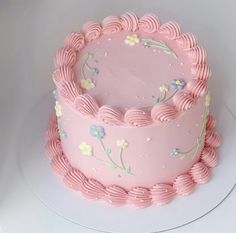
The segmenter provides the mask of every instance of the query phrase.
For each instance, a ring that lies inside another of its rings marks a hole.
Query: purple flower
[[[101,140],[103,139],[105,135],[105,131],[103,127],[102,126],[98,126],[92,125],[90,128],[90,134],[100,140]]]
[[[184,80],[182,79],[175,79],[171,81],[171,87],[176,90],[180,90],[184,88],[186,84]]]

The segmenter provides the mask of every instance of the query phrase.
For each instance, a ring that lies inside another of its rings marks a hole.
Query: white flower
[[[124,139],[120,139],[116,141],[117,148],[118,146],[120,149],[124,149],[128,147],[128,142]]]
[[[168,92],[169,90],[169,86],[165,84],[161,86],[160,86],[159,90],[160,88],[160,92],[164,93],[162,92]]]
[[[139,37],[135,34],[131,35],[128,35],[125,40],[125,44],[132,46],[133,46],[138,43],[140,42],[140,41]]]
[[[85,142],[82,142],[79,146],[79,148],[81,151],[83,155],[88,155],[88,156],[92,155],[93,151],[93,150],[92,146],[91,146]]]

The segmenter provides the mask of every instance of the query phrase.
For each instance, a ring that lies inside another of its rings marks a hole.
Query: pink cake
[[[63,47],[59,49],[54,60],[55,68],[53,79],[56,86],[55,97],[55,114],[51,117],[46,134],[46,151],[54,171],[63,177],[64,183],[71,188],[92,199],[102,199],[114,205],[131,204],[137,207],[146,207],[152,204],[162,205],[171,201],[175,195],[188,195],[194,190],[196,184],[202,184],[208,181],[211,168],[217,165],[216,149],[220,144],[220,137],[214,130],[216,123],[215,119],[209,114],[210,96],[208,92],[208,79],[211,75],[211,71],[206,62],[206,51],[198,45],[196,39],[192,33],[182,33],[178,24],[174,22],[169,22],[161,24],[159,19],[153,14],[147,14],[139,18],[133,13],[126,13],[120,17],[108,16],[100,23],[91,21],[84,24],[80,32],[74,32],[66,37]]]

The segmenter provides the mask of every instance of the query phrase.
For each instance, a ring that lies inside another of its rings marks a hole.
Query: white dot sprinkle
[[[158,53],[161,53],[160,49],[159,51],[158,49]]]
[[[140,97],[138,95],[134,97],[137,99]]]
[[[182,73],[182,75],[185,75],[185,73]]]
[[[145,95],[144,97],[143,95],[142,99],[146,99]]]
[[[182,66],[185,64],[182,62],[179,64]]]
[[[177,127],[180,127],[180,124],[177,124]]]
[[[162,165],[162,169],[165,169],[167,167],[164,165]]]
[[[108,56],[108,52],[105,52],[104,55],[106,58]]]
[[[169,64],[170,68],[172,65],[170,62]]]
[[[156,49],[153,49],[153,52],[156,53]]]
[[[150,137],[149,137],[145,140],[148,142],[149,142],[153,139]]]
[[[199,127],[199,124],[197,122],[195,126],[198,127]]]
[[[109,37],[108,40],[109,41],[113,40]]]
[[[95,171],[96,171],[96,168],[93,167],[92,170]]]

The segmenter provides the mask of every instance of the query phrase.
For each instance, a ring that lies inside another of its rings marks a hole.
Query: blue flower
[[[171,153],[171,157],[172,155],[174,157],[178,155],[180,151],[179,150],[178,148],[174,148]]]
[[[98,126],[92,125],[90,128],[90,134],[100,140],[101,140],[103,139],[105,135],[105,131],[103,127],[102,126]]]
[[[184,88],[186,84],[184,80],[182,79],[175,79],[171,81],[171,87],[176,90],[180,90]]]
[[[99,74],[99,70],[96,68],[92,68],[92,75],[98,75]]]

